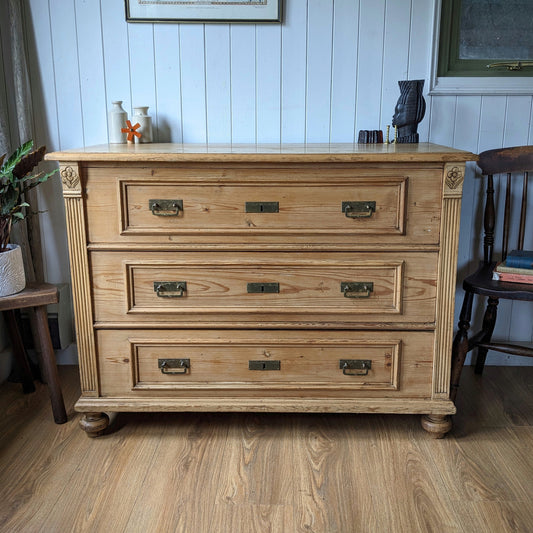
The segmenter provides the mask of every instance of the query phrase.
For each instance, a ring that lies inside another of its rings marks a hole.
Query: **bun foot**
[[[425,430],[434,438],[443,438],[446,433],[452,428],[452,424],[450,416],[445,415],[435,415],[430,414],[421,416],[421,424],[424,430]]]
[[[105,413],[102,412],[98,413],[85,413],[80,421],[80,426],[87,434],[87,436],[93,438],[102,435],[105,430],[109,424],[109,416]]]

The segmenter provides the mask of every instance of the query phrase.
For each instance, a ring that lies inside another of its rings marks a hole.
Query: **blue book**
[[[533,269],[533,250],[514,250],[508,254],[506,260],[506,266],[510,267],[517,268]]]

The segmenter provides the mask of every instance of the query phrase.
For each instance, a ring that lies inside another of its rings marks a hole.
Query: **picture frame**
[[[197,23],[274,23],[281,22],[282,0],[125,0],[126,22]]]

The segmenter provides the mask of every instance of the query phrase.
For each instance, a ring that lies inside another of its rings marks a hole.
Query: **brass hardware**
[[[185,374],[189,372],[190,366],[190,359],[158,359],[158,367],[163,374],[175,375],[176,374]]]
[[[249,360],[249,370],[280,370],[280,360],[270,360],[266,361],[260,360]]]
[[[154,290],[157,294],[158,297],[167,298],[178,298],[182,297],[187,290],[187,284],[185,281],[171,282],[154,281],[153,284]]]
[[[153,199],[149,199],[149,208],[154,216],[179,216],[179,212],[182,211],[183,213],[183,200],[175,200]]]
[[[366,376],[371,368],[372,360],[347,360],[341,359],[339,362],[339,368],[343,370],[343,375],[354,376]]]
[[[279,293],[279,283],[276,282],[270,283],[255,282],[257,283],[247,283],[247,293]]]
[[[245,213],[279,213],[279,202],[245,202]]]
[[[370,297],[370,293],[373,292],[373,282],[341,282],[340,288],[346,298],[366,298]]]
[[[533,61],[516,61],[514,62],[499,62],[488,64],[486,68],[498,68],[503,67],[510,71],[521,71],[525,67],[533,67]]]
[[[371,217],[376,210],[376,201],[361,202],[363,201],[342,201],[342,210],[347,218],[366,218]]]

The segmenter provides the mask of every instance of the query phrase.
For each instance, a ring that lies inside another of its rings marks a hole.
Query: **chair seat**
[[[464,290],[485,296],[500,299],[507,299],[533,301],[533,284],[527,284],[496,281],[492,279],[494,269],[497,263],[486,264],[482,262],[479,269],[464,280],[463,285]]]

